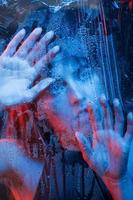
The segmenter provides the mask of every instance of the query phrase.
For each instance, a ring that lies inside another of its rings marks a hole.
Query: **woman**
[[[26,42],[22,43],[23,50],[20,55],[18,53],[17,57],[22,56],[21,58],[17,58],[13,55],[16,49],[15,47],[13,52],[13,46],[14,42],[11,42],[1,57],[1,65],[5,68],[3,69],[1,68],[2,75],[3,79],[3,83],[1,80],[1,103],[5,105],[3,106],[8,106],[15,105],[19,103],[23,103],[31,101],[33,97],[37,94],[38,90],[34,90],[33,88],[38,88],[38,87],[34,86],[30,91],[31,91],[30,95],[25,95],[27,91],[27,89],[29,93],[29,87],[31,84],[31,80],[35,80],[34,79],[34,73],[36,78],[37,75],[40,70],[40,65],[38,65],[39,61],[35,66],[37,65],[37,70],[39,67],[39,70],[35,71],[34,69],[33,72],[29,65],[22,60],[22,57],[26,55],[28,51],[24,51],[27,46],[30,47],[30,45],[27,45],[25,47]],[[129,152],[129,148],[131,144],[132,136],[132,114],[128,114],[128,128],[126,136],[128,136],[127,137],[123,139],[118,136],[117,140],[115,140],[116,144],[111,143],[112,147],[115,145],[122,148],[118,148],[117,154],[116,153],[115,155],[113,151],[108,151],[107,157],[111,155],[112,160],[108,160],[113,162],[109,162],[105,163],[107,165],[103,165],[102,158],[100,161],[102,162],[98,163],[99,159],[94,162],[95,160],[94,153],[93,157],[84,156],[86,155],[86,151],[87,149],[87,154],[91,152],[91,148],[89,143],[88,142],[84,143],[84,137],[76,133],[76,137],[78,138],[79,146],[81,149],[83,153],[84,157],[87,162],[95,171],[99,173],[101,177],[104,181],[114,198],[116,198],[116,192],[114,195],[114,189],[113,191],[109,184],[108,179],[115,182],[116,184],[115,180],[117,179],[117,188],[115,184],[115,188],[119,190],[117,190],[117,199],[121,199],[132,198],[130,188],[132,184],[130,177],[128,175],[128,178],[124,179],[124,187],[123,185],[123,181],[121,185],[121,177],[126,174],[126,178],[127,176],[127,163]],[[44,109],[48,108],[49,114],[46,109],[45,112],[50,115],[49,116],[49,120],[51,115],[51,113],[55,107],[57,112],[59,112],[58,105],[59,100],[63,100],[60,102],[64,102],[67,106],[71,106],[66,108],[70,108],[71,112],[73,108],[73,110],[72,114],[74,114],[77,110],[80,116],[79,117],[82,123],[82,112],[80,112],[79,108],[85,109],[84,106],[86,106],[88,102],[87,96],[86,93],[87,91],[85,86],[82,82],[82,78],[83,77],[78,74],[75,78],[75,74],[76,70],[80,71],[79,68],[83,65],[77,65],[77,62],[75,58],[73,59],[71,58],[72,67],[75,63],[75,67],[73,72],[73,66],[72,68],[70,63],[68,66],[68,70],[65,76],[64,75],[64,65],[60,65],[58,70],[63,72],[60,75],[64,82],[63,83],[63,87],[64,87],[61,93],[57,93],[58,98],[56,97],[52,98],[49,96],[50,92],[45,92],[43,96],[47,95],[46,96],[43,101],[43,105]],[[105,141],[109,139],[109,141],[114,137],[114,132],[111,127],[111,122],[108,110],[108,106],[106,105],[106,101],[105,97],[102,97],[101,101],[101,105],[104,111],[105,129],[100,127],[99,123],[98,123],[92,110],[92,106],[88,107],[87,112],[91,114],[90,119],[90,123],[92,127],[93,135],[95,135],[94,139],[102,139],[103,141],[103,135],[108,136],[104,138]],[[115,126],[115,130],[119,129],[120,135],[123,127],[121,122],[123,117],[122,114],[121,108],[118,100],[115,100],[114,104],[116,112],[116,121]],[[108,171],[106,175],[105,171],[108,164],[108,168],[111,169],[114,162],[113,158],[118,154],[122,156],[122,151],[119,151],[124,148],[126,155],[118,160],[117,167],[120,165],[120,160],[123,166],[124,167],[116,169],[116,173],[115,174],[113,170]],[[15,171],[19,171],[21,165],[18,165],[18,170],[16,160],[14,164],[14,162],[9,162],[9,164],[5,164],[4,169],[4,171],[2,167],[1,169],[5,172],[5,171],[9,171],[9,169],[15,168]],[[15,144],[11,147],[9,141],[4,141],[5,143],[3,148],[1,145],[2,149],[6,149],[4,152],[11,148],[13,149],[13,154],[17,151],[16,155],[19,155],[19,151]],[[64,123],[69,126],[67,128],[65,125],[65,130],[69,132],[72,128],[74,133],[75,132],[82,130],[80,126],[76,126],[77,123],[72,126],[69,127],[70,123]],[[15,87],[16,85],[16,80],[17,82],[16,94],[14,91],[6,81],[5,83],[6,77],[9,77],[14,85]],[[60,123],[65,121],[64,120],[66,116],[65,117],[65,112],[60,111],[62,112],[57,114],[57,120],[59,116],[59,120],[61,119]],[[21,199],[21,192],[19,195],[19,188],[18,191],[14,190],[14,185],[12,190],[17,199]],[[35,190],[34,188],[32,194],[29,193],[31,192],[23,193],[24,194],[29,194],[32,195],[24,198],[26,199],[33,198]],[[24,163],[23,154],[21,151],[19,157],[23,159],[18,163]],[[64,131],[64,124],[63,122],[63,127],[61,124],[61,130],[59,129],[58,128],[59,134],[63,134],[62,129],[62,127]],[[103,157],[105,151],[99,152],[104,148],[98,148],[99,154],[100,152]],[[13,41],[15,41],[15,46],[16,48],[19,43],[20,39],[16,44],[16,41],[17,35]],[[40,89],[44,89],[49,84],[45,82],[45,87],[39,87],[39,92],[40,92]],[[8,163],[10,160],[8,156],[6,156],[6,162],[4,161],[3,163]],[[26,185],[26,190],[28,185],[32,186],[29,184],[27,184],[31,177],[25,181]],[[20,73],[21,72],[26,72],[23,70],[28,70],[26,69],[31,70],[30,73]],[[108,150],[110,146],[106,144],[109,144],[106,141],[105,145],[105,146]],[[97,77],[94,75],[93,79],[96,81],[99,81]],[[16,73],[16,67],[14,67],[14,63],[16,64],[17,62],[17,67],[18,71]],[[30,80],[30,81],[25,80],[25,74],[27,75],[28,74],[28,80]],[[3,87],[4,89],[5,87],[8,92],[9,93],[5,94]],[[25,81],[26,82],[17,81],[21,79],[21,77],[23,81],[23,77]],[[94,149],[97,145],[99,145],[99,144],[95,141]],[[121,196],[121,191],[123,191],[123,187],[125,189],[123,194]],[[18,35],[20,34],[22,39],[23,32],[22,30],[22,33],[18,33]],[[11,58],[6,59],[5,56],[11,56]],[[86,81],[88,85],[88,81],[90,81],[89,76]],[[58,51],[54,52],[53,50],[52,55],[54,54],[55,55]],[[11,152],[10,154],[9,150],[7,155],[11,156]],[[34,38],[31,44],[32,45],[34,45]],[[54,71],[54,67],[53,69],[52,78],[56,77],[53,77]],[[69,110],[67,109],[68,114],[67,116],[71,116],[69,114]],[[108,134],[106,132],[107,129],[110,130]],[[39,174],[41,174],[42,168],[41,166],[41,169]],[[34,51],[30,54],[34,55]],[[55,106],[54,108],[54,103],[56,103],[56,108]],[[87,147],[83,148],[87,143]],[[28,171],[24,169],[24,174],[26,171]],[[22,173],[20,169],[20,173],[22,176]],[[82,83],[81,87],[78,86]],[[72,120],[74,116],[75,115],[72,115]],[[38,167],[36,168],[35,166],[35,172]],[[91,87],[91,81],[90,83],[90,89]],[[9,98],[13,96],[15,98]],[[35,181],[37,187],[37,181]],[[126,193],[126,192],[128,192],[128,197]],[[49,91],[52,92],[51,88]],[[0,155],[2,156],[3,151]],[[86,111],[84,110],[84,115]],[[118,143],[122,140],[120,144]],[[55,114],[55,110],[54,109],[54,114]],[[37,179],[39,179],[40,175],[39,176]],[[19,52],[19,48],[17,51]],[[12,56],[14,56],[13,58],[12,60]],[[66,96],[65,100],[64,96]],[[61,118],[60,118],[60,114],[61,114]],[[53,121],[54,125],[55,121]],[[99,134],[99,130],[100,128],[100,132]],[[59,48],[56,49],[59,50]],[[83,74],[82,71],[81,74]],[[30,39],[31,40],[32,36]],[[30,57],[33,58],[32,56]],[[32,73],[32,78],[31,76]],[[54,119],[56,118],[51,118]],[[80,125],[82,124],[81,122]],[[65,133],[64,136],[66,135]],[[125,146],[126,143],[126,148]],[[28,163],[30,162],[25,162]],[[35,165],[37,164],[36,162]]]

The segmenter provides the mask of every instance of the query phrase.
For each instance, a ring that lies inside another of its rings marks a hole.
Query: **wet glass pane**
[[[25,39],[36,27],[42,27],[43,31],[42,35],[47,32],[53,30],[55,33],[55,40],[49,45],[49,49],[58,44],[61,48],[60,52],[53,61],[42,70],[41,75],[37,81],[47,77],[55,78],[54,83],[49,86],[46,91],[37,96],[35,100],[26,104],[8,107],[0,112],[0,137],[9,139],[13,138],[18,140],[28,154],[35,160],[44,161],[45,166],[36,191],[35,200],[40,200],[45,199],[50,200],[55,199],[62,200],[95,199],[93,200],[111,199],[110,195],[98,176],[90,169],[83,159],[76,142],[74,132],[78,129],[86,133],[91,141],[92,135],[92,129],[88,121],[88,116],[85,110],[89,103],[96,104],[96,111],[99,106],[99,98],[104,92],[111,106],[114,98],[119,99],[125,113],[133,110],[132,82],[133,76],[133,61],[132,57],[133,53],[133,18],[132,5],[130,1],[108,0],[36,0],[27,0],[23,1],[19,0],[0,0],[0,52],[2,53],[9,42],[18,31],[25,27],[26,33]],[[75,111],[80,112],[78,120],[70,106],[71,101],[75,106]],[[79,100],[81,103],[81,111],[76,111]],[[97,110],[97,116],[102,124],[102,116]],[[11,195],[7,188],[5,191],[5,200],[7,194]],[[4,186],[2,185],[0,189],[2,192]],[[72,97],[74,91],[76,98]],[[17,163],[17,156],[15,158]]]

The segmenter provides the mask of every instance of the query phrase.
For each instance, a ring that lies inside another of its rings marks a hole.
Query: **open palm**
[[[15,37],[11,41],[8,45],[6,49],[0,57],[0,78],[1,76],[0,83],[0,102],[6,106],[16,105],[17,104],[30,102],[43,90],[53,81],[51,78],[47,78],[41,81],[33,86],[33,83],[37,78],[40,74],[42,69],[54,58],[59,51],[59,47],[57,46],[53,47],[47,54],[46,50],[48,45],[54,37],[54,33],[51,31],[46,34],[40,39],[40,37],[42,30],[41,28],[36,28],[25,40],[21,45],[21,43],[26,33],[24,29],[17,33]]]
[[[76,133],[76,134],[82,154],[85,160],[93,170],[97,173],[102,177],[108,177],[115,180],[118,180],[125,176],[127,172],[127,166],[130,148],[131,143],[133,136],[133,117],[132,113],[129,113],[127,117],[127,130],[125,134],[123,132],[124,127],[124,123],[123,119],[124,119],[121,107],[119,101],[117,100],[114,101],[115,122],[113,124],[111,117],[111,112],[108,105],[106,100],[105,99],[101,99],[101,106],[103,111],[104,117],[103,126],[96,118],[96,116],[92,104],[88,109],[89,117],[93,132],[93,137],[92,142],[88,141],[86,137],[82,134],[80,133]]]

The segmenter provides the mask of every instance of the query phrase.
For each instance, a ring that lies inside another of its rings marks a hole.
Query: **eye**
[[[66,84],[64,80],[62,79],[58,79],[53,83],[51,84],[50,89],[50,93],[53,95],[57,95],[61,93],[65,90],[66,86]]]
[[[81,70],[80,75],[80,80],[83,81],[88,81],[90,78],[91,72],[90,74],[90,69],[88,68],[83,68],[85,69]]]
[[[80,69],[79,69],[73,73],[74,79],[78,81],[83,81],[84,82],[89,80],[90,78],[91,72],[90,74],[90,69],[88,68],[82,68]]]

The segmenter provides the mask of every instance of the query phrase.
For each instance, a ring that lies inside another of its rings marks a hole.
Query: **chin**
[[[62,131],[56,130],[55,133],[56,135],[59,139],[59,141],[62,147],[65,149],[72,151],[80,151],[78,145],[77,139],[76,139],[74,131],[69,129],[69,131]]]

